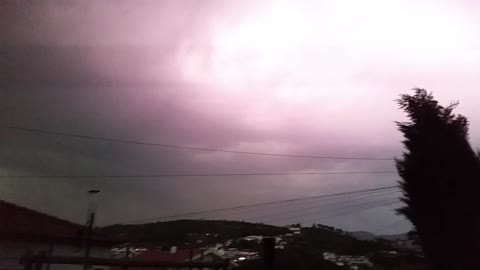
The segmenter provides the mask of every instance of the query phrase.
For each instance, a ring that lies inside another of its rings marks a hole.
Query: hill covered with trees
[[[194,244],[200,240],[202,244],[206,244],[222,242],[251,235],[274,236],[287,233],[289,232],[288,228],[256,223],[252,223],[237,221],[205,220],[177,220],[175,221],[169,221],[143,224],[125,225],[116,225],[100,228],[96,231],[113,238],[135,243],[147,243],[159,245],[179,245],[187,243]]]

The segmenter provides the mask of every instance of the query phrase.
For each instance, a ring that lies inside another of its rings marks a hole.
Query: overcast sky
[[[473,1],[384,1],[378,0],[356,1],[208,1],[204,0],[124,1],[2,1],[2,63],[1,124],[104,137],[221,149],[308,155],[392,158],[402,154],[401,137],[393,121],[405,119],[393,100],[414,87],[422,87],[432,91],[442,104],[460,100],[459,111],[471,120],[471,141],[474,148],[480,144],[479,77],[480,63],[480,7]],[[98,224],[106,224],[186,212],[337,192],[394,185],[398,177],[394,174],[379,175],[342,175],[254,177],[131,179],[0,179],[0,198],[78,222],[84,222],[87,190],[97,188],[102,190]],[[329,160],[254,156],[160,148],[44,135],[0,129],[0,167],[3,175],[109,175],[175,173],[231,173],[341,171],[395,171],[393,161]],[[407,231],[409,225],[391,211],[396,204],[354,214],[318,221],[345,229],[390,233]],[[272,222],[276,224],[308,221],[322,215],[293,208],[286,215],[307,213],[305,218]],[[230,217],[244,220],[248,215]],[[396,197],[392,193],[382,198]]]

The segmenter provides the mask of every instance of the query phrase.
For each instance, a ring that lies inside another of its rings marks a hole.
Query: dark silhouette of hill
[[[150,243],[168,245],[177,245],[181,243],[188,243],[192,244],[193,239],[198,240],[201,238],[203,244],[210,243],[220,242],[247,236],[254,235],[273,236],[288,233],[288,228],[262,224],[237,221],[203,220],[178,220],[172,221],[130,225],[116,225],[100,228],[99,231],[117,239],[121,239],[127,242],[140,243]]]
[[[408,233],[395,234],[387,235],[376,235],[372,233],[364,231],[356,231],[348,233],[357,240],[372,241],[373,241],[377,239],[382,239],[390,241],[405,240],[409,240]]]
[[[369,255],[376,252],[395,249],[386,242],[369,241],[359,240],[354,237],[349,233],[334,229],[332,230],[321,227],[313,227],[311,228],[304,228],[302,239],[304,239],[306,247],[312,249],[318,249],[341,254],[360,255]]]
[[[391,241],[402,240],[409,240],[408,233],[403,233],[401,234],[383,235],[377,235],[376,238],[383,239]]]
[[[370,241],[375,240],[377,236],[374,234],[369,232],[363,231],[356,231],[352,232],[349,232],[349,235],[358,240]]]
[[[256,223],[252,223],[237,221],[205,220],[179,220],[175,221],[171,221],[131,225],[116,225],[100,228],[98,231],[116,239],[121,239],[126,242],[139,243],[152,243],[156,245],[178,245],[184,243],[194,244],[198,240],[202,240],[202,244],[209,243],[216,243],[252,235],[265,236],[274,236],[283,235],[291,232],[288,228]],[[308,241],[313,245],[331,251],[346,252],[350,254],[363,254],[360,250],[378,250],[391,248],[386,245],[356,239],[348,233],[328,226],[324,226],[319,224],[314,227],[302,228],[302,234],[306,237],[314,241]]]

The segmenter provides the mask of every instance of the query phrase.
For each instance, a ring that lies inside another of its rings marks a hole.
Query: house
[[[287,228],[291,231],[292,234],[293,232],[293,235],[300,235],[301,233],[301,227],[294,226],[291,226]]]
[[[84,256],[84,249],[82,249],[84,226],[8,202],[0,200],[0,269],[16,270],[24,268],[18,260],[29,252],[36,254],[43,252],[47,255],[56,256]],[[94,235],[91,242],[91,257],[110,258],[110,249],[114,242]],[[83,265],[47,265],[46,269],[53,270],[78,270],[83,269]],[[93,267],[93,269],[106,269],[109,267]]]
[[[244,240],[249,241],[253,241],[259,243],[261,243],[263,239],[263,236],[258,236],[253,235],[249,236],[243,237]]]
[[[177,249],[176,247],[172,247],[169,251],[167,250],[152,250],[146,251],[138,255],[131,258],[131,260],[140,261],[149,261],[170,262],[174,263],[185,262],[223,262],[224,258],[221,254],[214,249]],[[129,270],[151,270],[151,268],[131,267],[130,266]],[[233,267],[237,266],[232,260],[229,266]],[[111,270],[121,270],[121,268],[117,267],[112,267]],[[208,270],[206,267],[204,270]]]

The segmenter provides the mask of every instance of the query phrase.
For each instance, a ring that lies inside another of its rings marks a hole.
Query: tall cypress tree
[[[453,103],[446,107],[440,106],[433,96],[424,89],[415,89],[415,95],[403,95],[397,100],[401,109],[405,111],[410,121],[396,123],[405,138],[403,143],[406,150],[402,158],[396,160],[397,169],[401,178],[400,183],[403,193],[402,201],[406,204],[403,208],[398,209],[398,213],[410,220],[414,226],[427,260],[434,269],[480,269],[480,256],[476,254],[480,249],[480,196],[479,192],[480,180],[480,163],[478,157],[470,145],[468,139],[468,121],[464,116],[452,114],[458,103]]]

